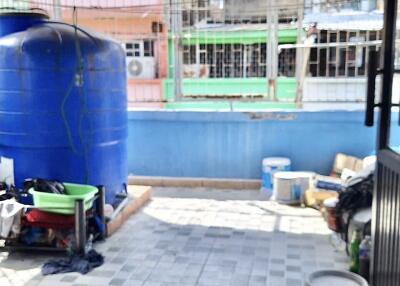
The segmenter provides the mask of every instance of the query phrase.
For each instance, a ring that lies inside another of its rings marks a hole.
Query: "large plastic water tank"
[[[123,191],[127,178],[127,161],[126,150],[127,122],[125,57],[123,49],[118,43],[97,34],[90,33],[67,24],[48,21],[46,15],[31,13],[2,13],[0,17],[0,157],[11,159],[16,185],[21,187],[25,178],[38,177],[63,181],[106,186],[106,201],[112,203],[117,193]]]

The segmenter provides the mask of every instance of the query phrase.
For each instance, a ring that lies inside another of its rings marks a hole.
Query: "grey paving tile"
[[[273,258],[272,260],[271,258],[271,263],[274,264],[285,264],[285,259],[281,259]]]
[[[71,275],[66,275],[59,280],[62,282],[71,282],[75,281],[78,277],[79,276]]]
[[[109,285],[118,286],[124,285],[124,284],[126,281],[126,279],[114,278],[109,282]]]
[[[110,263],[117,264],[122,264],[128,259],[125,257],[117,256],[119,257],[114,257],[116,258],[112,259]]]
[[[287,279],[287,286],[303,286],[303,281],[299,279]]]
[[[127,272],[131,272],[135,269],[135,265],[130,264],[126,264],[123,266],[122,267],[120,271]]]
[[[234,274],[232,277],[229,285],[234,286],[245,286],[249,285],[250,275],[242,274]]]
[[[85,275],[80,277],[79,278],[79,279],[75,282],[80,284],[95,285],[101,286],[104,285],[108,285],[111,279],[111,277],[101,277]],[[61,286],[60,284],[52,284],[54,285]]]
[[[221,266],[232,267],[236,267],[238,263],[237,261],[233,260],[224,259],[219,263]]]
[[[131,280],[133,279],[129,280],[126,284],[128,286],[142,286],[145,282],[142,280]]]
[[[284,277],[285,273],[284,271],[270,270],[269,272],[270,276],[283,277]]]
[[[187,285],[290,286],[301,285],[304,276],[322,267],[342,269],[347,268],[348,259],[344,253],[336,252],[329,243],[330,232],[320,214],[314,210],[290,207],[262,200],[257,192],[248,192],[227,190],[223,191],[202,188],[198,189],[155,188],[153,200],[141,211],[129,219],[119,231],[105,242],[95,247],[106,257],[104,265],[86,275],[73,279],[74,275],[66,274],[43,280],[44,285],[64,285],[69,286],[74,284],[91,285],[142,285],[183,286]],[[40,267],[47,258],[16,257],[7,259],[7,268],[16,270],[9,275],[19,275],[18,267],[25,265],[27,269],[38,268],[37,272],[31,274],[26,280],[42,284],[42,276],[36,274],[40,272]]]
[[[160,260],[162,256],[160,255],[147,255],[145,259],[147,261],[158,261]]]
[[[32,280],[38,281],[43,279],[43,275],[41,274],[36,274],[38,275],[34,275],[34,276],[29,279]]]
[[[286,267],[287,271],[292,272],[301,272],[302,268],[298,266],[287,265]]]
[[[335,262],[320,262],[319,265],[321,268],[333,268],[335,264],[333,263]]]
[[[115,273],[117,271],[102,270],[101,268],[99,269],[95,269],[87,274],[87,276],[105,277],[110,278],[108,277],[112,277]]]
[[[39,281],[29,280],[31,281],[27,281],[27,282],[22,285],[24,286],[38,286],[40,282]]]
[[[248,280],[252,283],[260,283],[265,284],[266,280],[267,282],[267,277],[262,275],[252,275],[251,277],[250,275],[250,280]]]
[[[288,255],[287,253],[287,258],[290,259],[299,259],[302,257],[298,254],[289,253]]]

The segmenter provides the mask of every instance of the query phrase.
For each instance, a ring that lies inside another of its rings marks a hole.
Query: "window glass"
[[[136,57],[140,57],[141,55],[141,50],[140,43],[126,43],[125,46],[126,56],[130,57],[134,56]]]
[[[153,57],[154,55],[154,53],[153,40],[144,40],[143,44],[144,48],[144,56],[147,57]]]

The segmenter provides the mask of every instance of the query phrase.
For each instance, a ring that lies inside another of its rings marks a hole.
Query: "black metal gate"
[[[394,67],[395,53],[396,25],[396,21],[398,6],[398,0],[385,0],[384,33],[384,38],[382,54],[382,59],[379,69],[374,60],[370,62],[366,120],[366,126],[372,126],[374,122],[374,107],[380,107],[379,118],[377,151],[378,159],[374,196],[372,230],[373,244],[371,270],[371,286],[396,286],[400,285],[400,155],[389,148],[390,137],[391,117],[392,107],[399,104],[392,104],[392,94],[393,76],[396,71]],[[382,89],[379,103],[375,103],[374,95],[375,93],[375,77],[378,73],[382,74]]]
[[[374,211],[375,215],[374,230],[374,242],[371,285],[376,286],[396,286],[400,285],[400,156],[389,150],[383,150],[378,153],[377,180],[375,195],[375,202]]]

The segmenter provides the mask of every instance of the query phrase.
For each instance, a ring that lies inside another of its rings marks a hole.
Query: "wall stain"
[[[243,112],[243,114],[247,116],[250,120],[269,120],[288,121],[295,120],[297,117],[298,116],[292,113],[284,113],[286,114],[280,113],[275,113],[255,112]]]

